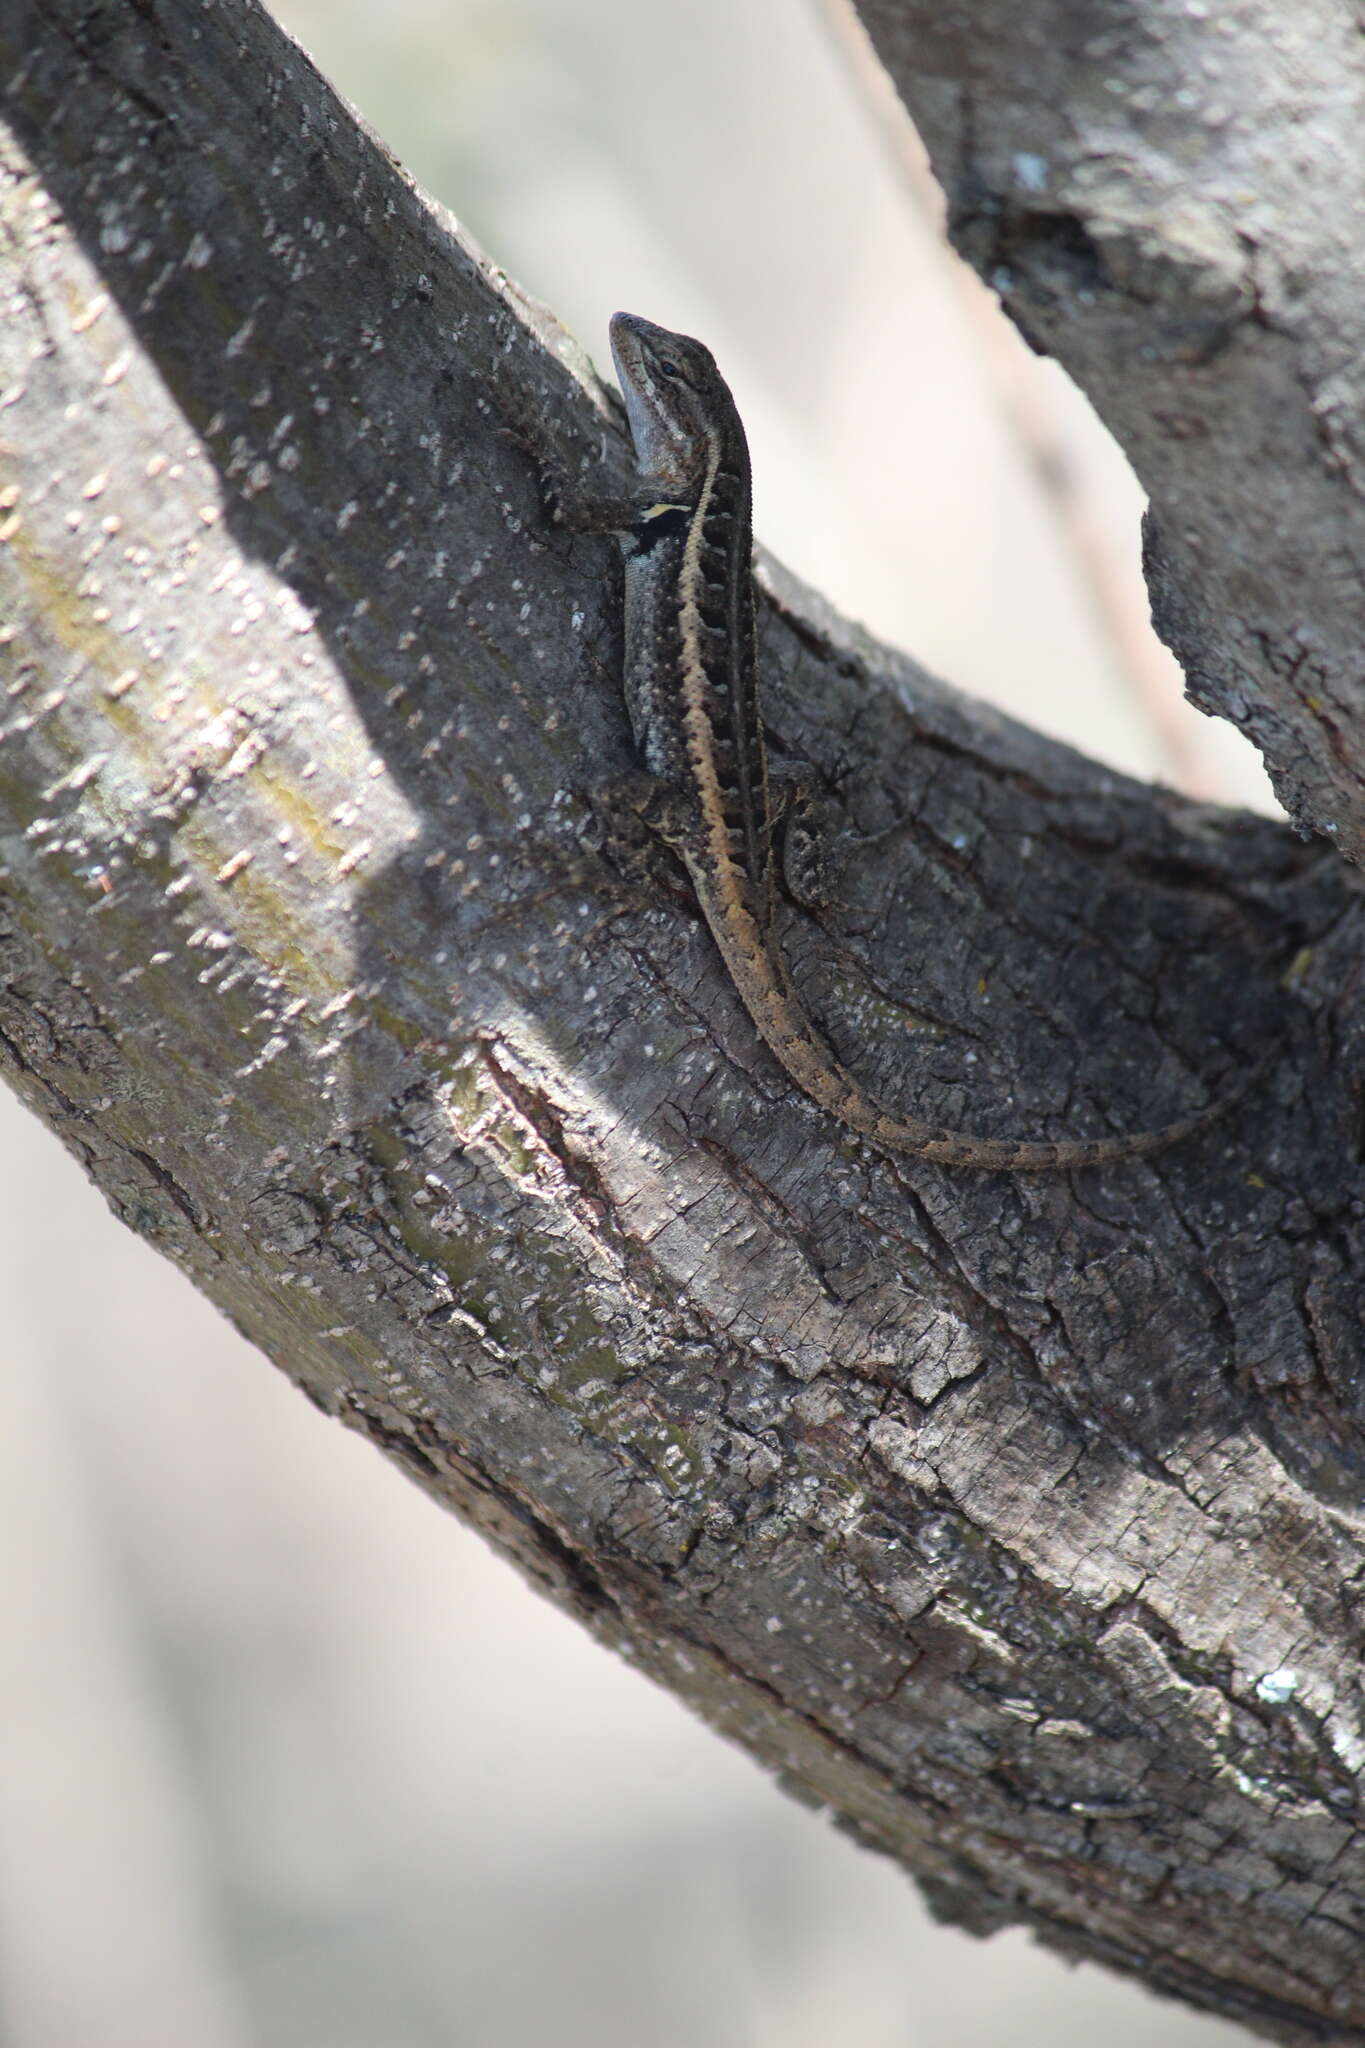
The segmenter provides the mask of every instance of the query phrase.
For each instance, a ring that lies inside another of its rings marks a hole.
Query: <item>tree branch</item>
[[[924,0],[854,0],[860,15],[926,143],[949,202],[952,237],[1035,347],[1064,363],[1126,450],[1151,500],[1147,566],[1157,627],[1184,665],[1192,701],[1246,729],[1264,755],[1280,800],[1302,825],[1330,836],[1352,860],[1365,856],[1365,692],[1359,655],[1365,532],[1365,169],[1358,143],[1365,117],[1365,44],[1350,0],[1307,0],[1288,22],[1273,0],[1227,9],[1190,9],[1177,0],[1049,0],[1022,9],[1005,0],[975,0],[947,9]]]
[[[1155,1161],[1061,1179],[954,1174],[876,1155],[797,1098],[752,1035],[672,863],[621,849],[594,789],[626,761],[615,548],[546,525],[528,447],[593,462],[621,448],[615,411],[564,342],[426,203],[251,0],[138,0],[122,9],[0,0],[7,323],[0,335],[6,714],[0,746],[0,1061],[25,1098],[84,1160],[109,1197],[320,1403],[366,1433],[596,1631],[927,1883],[941,1908],[984,1928],[1009,1919],[1288,2040],[1364,2040],[1360,1575],[1359,905],[1337,858],[1268,824],[1138,788],[958,698],[770,574],[762,646],[774,733],[820,783],[834,870],[828,912],[786,911],[788,957],[843,1057],[884,1097],[985,1132],[1081,1133],[1179,1115],[1271,1042],[1277,1069],[1228,1124]]]

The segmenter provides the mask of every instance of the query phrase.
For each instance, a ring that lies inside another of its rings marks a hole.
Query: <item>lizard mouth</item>
[[[618,311],[611,318],[609,325],[610,344],[618,379],[628,400],[631,388],[639,381],[644,381],[648,375],[644,344],[647,339],[661,336],[661,331],[638,316]]]
[[[638,316],[618,311],[611,319],[609,329],[612,354],[625,405],[638,465],[645,474],[667,474],[671,469],[678,435],[650,361],[650,347],[665,349],[670,339],[667,331]]]

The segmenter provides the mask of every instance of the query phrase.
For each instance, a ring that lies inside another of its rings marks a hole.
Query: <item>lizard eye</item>
[[[658,359],[657,366],[660,374],[667,378],[674,380],[680,380],[682,375],[681,370],[671,359]]]

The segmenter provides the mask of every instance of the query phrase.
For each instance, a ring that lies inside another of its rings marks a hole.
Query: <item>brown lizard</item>
[[[1097,1139],[1058,1141],[985,1138],[890,1113],[878,1106],[836,1060],[791,989],[773,936],[775,887],[772,810],[758,688],[752,567],[751,482],[747,440],[731,393],[704,344],[620,312],[611,321],[611,343],[634,444],[639,489],[608,520],[625,535],[625,693],[636,745],[660,799],[661,828],[684,862],[700,906],[735,987],[759,1033],[792,1080],[818,1105],[879,1146],[955,1166],[1021,1171],[1076,1168],[1151,1154],[1201,1129],[1225,1112],[1247,1083],[1193,1114],[1156,1129]]]

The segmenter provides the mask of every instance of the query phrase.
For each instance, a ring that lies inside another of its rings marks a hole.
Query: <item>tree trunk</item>
[[[1011,1921],[1286,2041],[1365,2041],[1360,1361],[1359,889],[1332,847],[1132,784],[956,696],[768,570],[761,627],[768,712],[780,753],[813,775],[831,871],[825,905],[784,910],[787,959],[843,1060],[886,1102],[984,1134],[1090,1135],[1179,1117],[1264,1054],[1271,1065],[1225,1122],[1154,1160],[1054,1177],[958,1173],[876,1153],[797,1096],[753,1035],[671,857],[626,843],[608,785],[627,766],[616,546],[547,523],[536,463],[620,460],[620,415],[563,336],[427,204],[253,0],[0,0],[7,320],[1,333],[0,1063],[109,1196],[318,1402],[373,1438],[598,1633],[922,1880],[942,1910],[981,1929]],[[1035,230],[987,179],[1022,153],[1007,99],[969,94],[952,63],[1010,57],[959,7],[926,28],[892,5],[863,9],[893,63],[909,60],[968,245],[1004,222],[1035,330],[1093,376],[1154,491],[1164,618],[1207,694],[1240,701],[1297,811],[1357,847],[1356,743],[1334,724],[1349,688],[1350,537],[1361,518],[1341,410],[1324,413],[1266,292],[1200,311],[1186,356],[1163,343],[1184,273],[1111,273],[1075,228]],[[1305,271],[1298,316],[1319,339],[1362,303]]]

